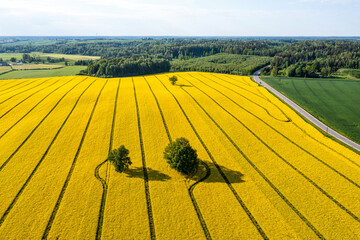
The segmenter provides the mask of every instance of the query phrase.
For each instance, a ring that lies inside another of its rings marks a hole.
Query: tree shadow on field
[[[160,172],[156,170],[149,168],[147,168],[148,175],[149,181],[164,181],[169,180],[172,178],[166,174]],[[124,172],[128,178],[144,178],[143,168],[141,167],[137,167],[133,168],[130,168],[125,171]]]
[[[203,161],[209,167],[210,171],[210,176],[202,182],[207,183],[226,183],[224,179],[215,165],[211,162]],[[233,170],[228,168],[224,166],[218,164],[218,166],[230,182],[231,183],[237,183],[246,182],[241,178],[245,175],[240,172],[235,170]],[[201,163],[198,170],[195,175],[190,178],[194,181],[197,181],[204,177],[206,173],[206,169]]]

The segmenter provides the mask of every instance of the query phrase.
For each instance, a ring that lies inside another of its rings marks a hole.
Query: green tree
[[[271,72],[271,76],[276,77],[278,74],[278,69],[275,65],[275,68],[274,66]]]
[[[191,147],[189,142],[187,139],[183,138],[177,138],[176,140],[170,143],[169,144],[165,149],[164,153],[164,157],[170,165],[170,167],[180,172],[188,175],[193,173],[197,170],[199,163],[199,161],[196,150],[195,150]]]
[[[286,70],[286,75],[289,77],[294,77],[296,74],[296,70],[295,72],[296,68],[295,65],[293,65],[289,66]]]
[[[129,167],[132,163],[130,159],[130,157],[128,157],[129,152],[130,151],[123,146],[125,145],[121,145],[118,149],[115,149],[110,152],[107,158],[110,162],[112,162],[115,167],[116,171],[120,172],[120,173],[128,169]]]
[[[171,76],[173,77],[169,77],[169,79],[172,85],[175,85],[178,80],[177,76]]]
[[[314,62],[311,67],[311,71],[314,72],[316,72],[320,70],[320,63],[318,61],[314,61]]]
[[[305,70],[305,75],[306,77],[310,75],[312,71],[312,67],[310,65],[306,65]]]
[[[328,77],[329,76],[331,71],[330,67],[323,67],[321,71],[322,76],[324,77]]]
[[[16,62],[16,58],[15,57],[11,57],[10,60],[12,62]]]

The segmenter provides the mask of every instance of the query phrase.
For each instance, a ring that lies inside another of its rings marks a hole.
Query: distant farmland
[[[11,67],[15,70],[29,70],[46,69],[52,69],[64,67],[63,65],[49,64],[23,64],[19,65],[14,65]]]
[[[66,76],[78,74],[80,71],[86,68],[86,66],[69,66],[65,67],[53,69],[33,70],[21,70],[13,71],[0,75],[0,80],[3,79],[12,79],[33,78],[53,77],[62,76]],[[37,64],[33,64],[31,65],[35,65]]]
[[[228,239],[360,239],[360,155],[324,136],[275,97],[246,77],[218,74],[193,72],[164,74],[143,77],[113,78],[108,79],[80,76],[57,77],[38,79],[0,80],[0,239]],[[190,180],[171,169],[162,156],[166,144],[179,137],[186,137],[197,151],[203,163],[197,173]],[[120,174],[105,160],[110,150],[123,144],[128,148],[133,164],[128,171]],[[174,74],[180,80],[172,87],[168,78]]]
[[[267,77],[263,79],[275,88],[283,93],[295,101],[306,109],[315,116],[328,125],[332,126],[337,130],[360,144],[360,80],[322,79],[287,78],[269,78]]]
[[[93,60],[100,59],[100,56],[92,56],[80,55],[64,54],[50,53],[34,52],[32,52],[27,54],[34,55],[46,58],[46,57],[57,58],[63,58],[69,60],[75,60],[73,61],[80,60]],[[2,58],[4,60],[9,60],[10,58],[14,57],[18,60],[22,59],[23,55],[23,53],[0,53],[0,58]]]

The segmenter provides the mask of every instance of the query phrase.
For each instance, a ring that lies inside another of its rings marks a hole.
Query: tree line
[[[327,77],[341,68],[360,69],[360,42],[346,41],[305,41],[291,44],[286,50],[275,55],[271,62],[271,68],[266,71],[274,76],[282,75],[292,77],[296,76],[299,77],[313,77],[320,76]]]
[[[87,69],[81,71],[81,74],[83,74],[101,77],[118,77],[127,76],[142,75],[159,73],[164,72],[168,72],[170,69],[170,64],[168,60],[164,59],[142,58],[137,59],[133,58],[118,58],[107,58],[92,62],[88,65]]]
[[[258,69],[267,65],[270,63],[271,57],[253,56],[233,54],[226,54],[223,53],[210,56],[197,58],[193,58],[188,60],[174,60],[170,62],[171,66],[171,71],[190,71],[213,72],[230,74],[245,75],[250,75]]]
[[[220,54],[255,56],[272,58],[269,68],[263,72],[275,76],[284,76],[313,77],[320,76],[327,77],[341,68],[360,69],[360,41],[352,40],[291,40],[243,40],[221,39],[174,39],[170,38],[160,39],[145,38],[136,40],[104,39],[80,42],[64,39],[53,44],[22,44],[0,45],[0,53],[14,53],[18,52],[25,53],[36,52],[101,56],[106,61],[88,61],[84,60],[75,62],[76,65],[89,65],[88,74],[103,76],[124,75],[133,73],[135,68],[139,70],[136,74],[146,74],[152,72],[154,68],[169,70],[166,66],[170,62],[174,71],[207,71],[248,75],[263,64],[253,64],[247,67],[239,67],[239,63],[236,57],[229,57],[226,63],[204,61],[203,58]],[[41,60],[29,58],[28,62]],[[159,65],[159,60],[164,63]]]

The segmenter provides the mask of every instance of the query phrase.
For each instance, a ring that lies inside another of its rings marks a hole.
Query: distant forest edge
[[[272,59],[271,57],[255,56],[232,54],[225,54],[221,53],[210,56],[190,59],[188,60],[173,60],[171,63],[171,71],[175,71],[179,72],[184,71],[190,71],[213,72],[230,74],[245,75],[250,75],[258,69],[268,65]]]
[[[193,71],[212,72],[245,75],[249,75],[256,70],[269,64],[272,57],[246,56],[247,55],[224,54],[216,54],[211,56],[188,59],[189,60],[173,60],[170,62],[165,59],[142,58],[138,59],[130,58],[107,58],[89,63],[87,69],[81,71],[81,74],[103,77],[114,77],[125,76],[142,75],[173,71],[175,72],[188,71]]]
[[[107,58],[103,59],[93,62],[89,63],[87,69],[80,71],[80,74],[95,76],[100,77],[119,77],[128,76],[143,75],[152,74],[170,71],[170,64],[168,60],[164,59],[160,59],[142,58],[138,59],[115,57],[117,58]]]
[[[264,75],[296,77],[328,77],[342,68],[351,69],[360,69],[360,41],[348,39],[342,40],[308,40],[304,41],[287,39],[271,41],[267,40],[212,39],[195,39],[169,38],[155,39],[151,38],[135,39],[110,39],[63,38],[59,39],[38,40],[32,39],[27,40],[0,43],[0,53],[29,53],[33,52],[86,55],[91,56],[101,56],[101,60],[79,60],[73,64],[78,65],[85,65],[89,67],[81,73],[97,76],[124,76],[148,74],[171,71],[202,71],[249,75],[257,69],[270,64],[264,71]]]

